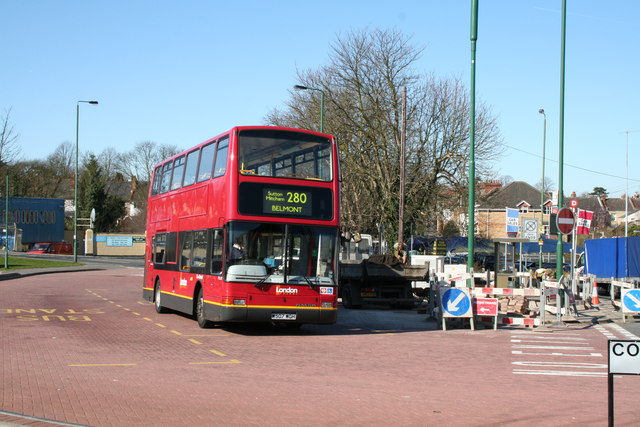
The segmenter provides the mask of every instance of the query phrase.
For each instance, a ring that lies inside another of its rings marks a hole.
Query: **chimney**
[[[477,187],[479,192],[484,195],[487,195],[492,192],[502,187],[502,184],[500,180],[485,180],[487,181],[482,181],[478,183]]]
[[[574,191],[572,191],[570,197],[574,198],[577,197],[576,194],[576,192]]]

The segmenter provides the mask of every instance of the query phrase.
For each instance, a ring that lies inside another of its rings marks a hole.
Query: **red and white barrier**
[[[535,296],[539,297],[541,294],[540,289],[530,288],[517,289],[509,288],[497,288],[486,287],[482,288],[472,288],[472,296],[492,295],[513,296]]]
[[[540,326],[540,318],[523,318],[500,315],[498,321],[498,323],[505,325],[510,325],[533,326]],[[479,320],[486,322],[492,322],[494,319],[490,317],[479,317]]]

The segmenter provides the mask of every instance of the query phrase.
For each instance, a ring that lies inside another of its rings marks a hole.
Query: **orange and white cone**
[[[592,307],[599,309],[600,301],[599,303],[598,289],[597,282],[594,281],[593,288],[592,296],[591,299],[591,303]]]

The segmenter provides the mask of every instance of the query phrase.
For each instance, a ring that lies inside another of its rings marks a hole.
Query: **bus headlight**
[[[233,305],[246,305],[246,299],[234,299],[233,301]]]

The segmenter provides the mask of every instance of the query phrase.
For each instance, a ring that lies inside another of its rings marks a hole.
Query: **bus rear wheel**
[[[198,324],[201,328],[209,328],[213,326],[213,322],[210,321],[205,318],[204,308],[204,300],[202,288],[199,288],[196,303],[196,317]]]
[[[156,282],[154,292],[154,305],[157,313],[166,313],[167,309],[163,306],[162,307],[161,296],[161,289],[160,282],[159,278]]]

